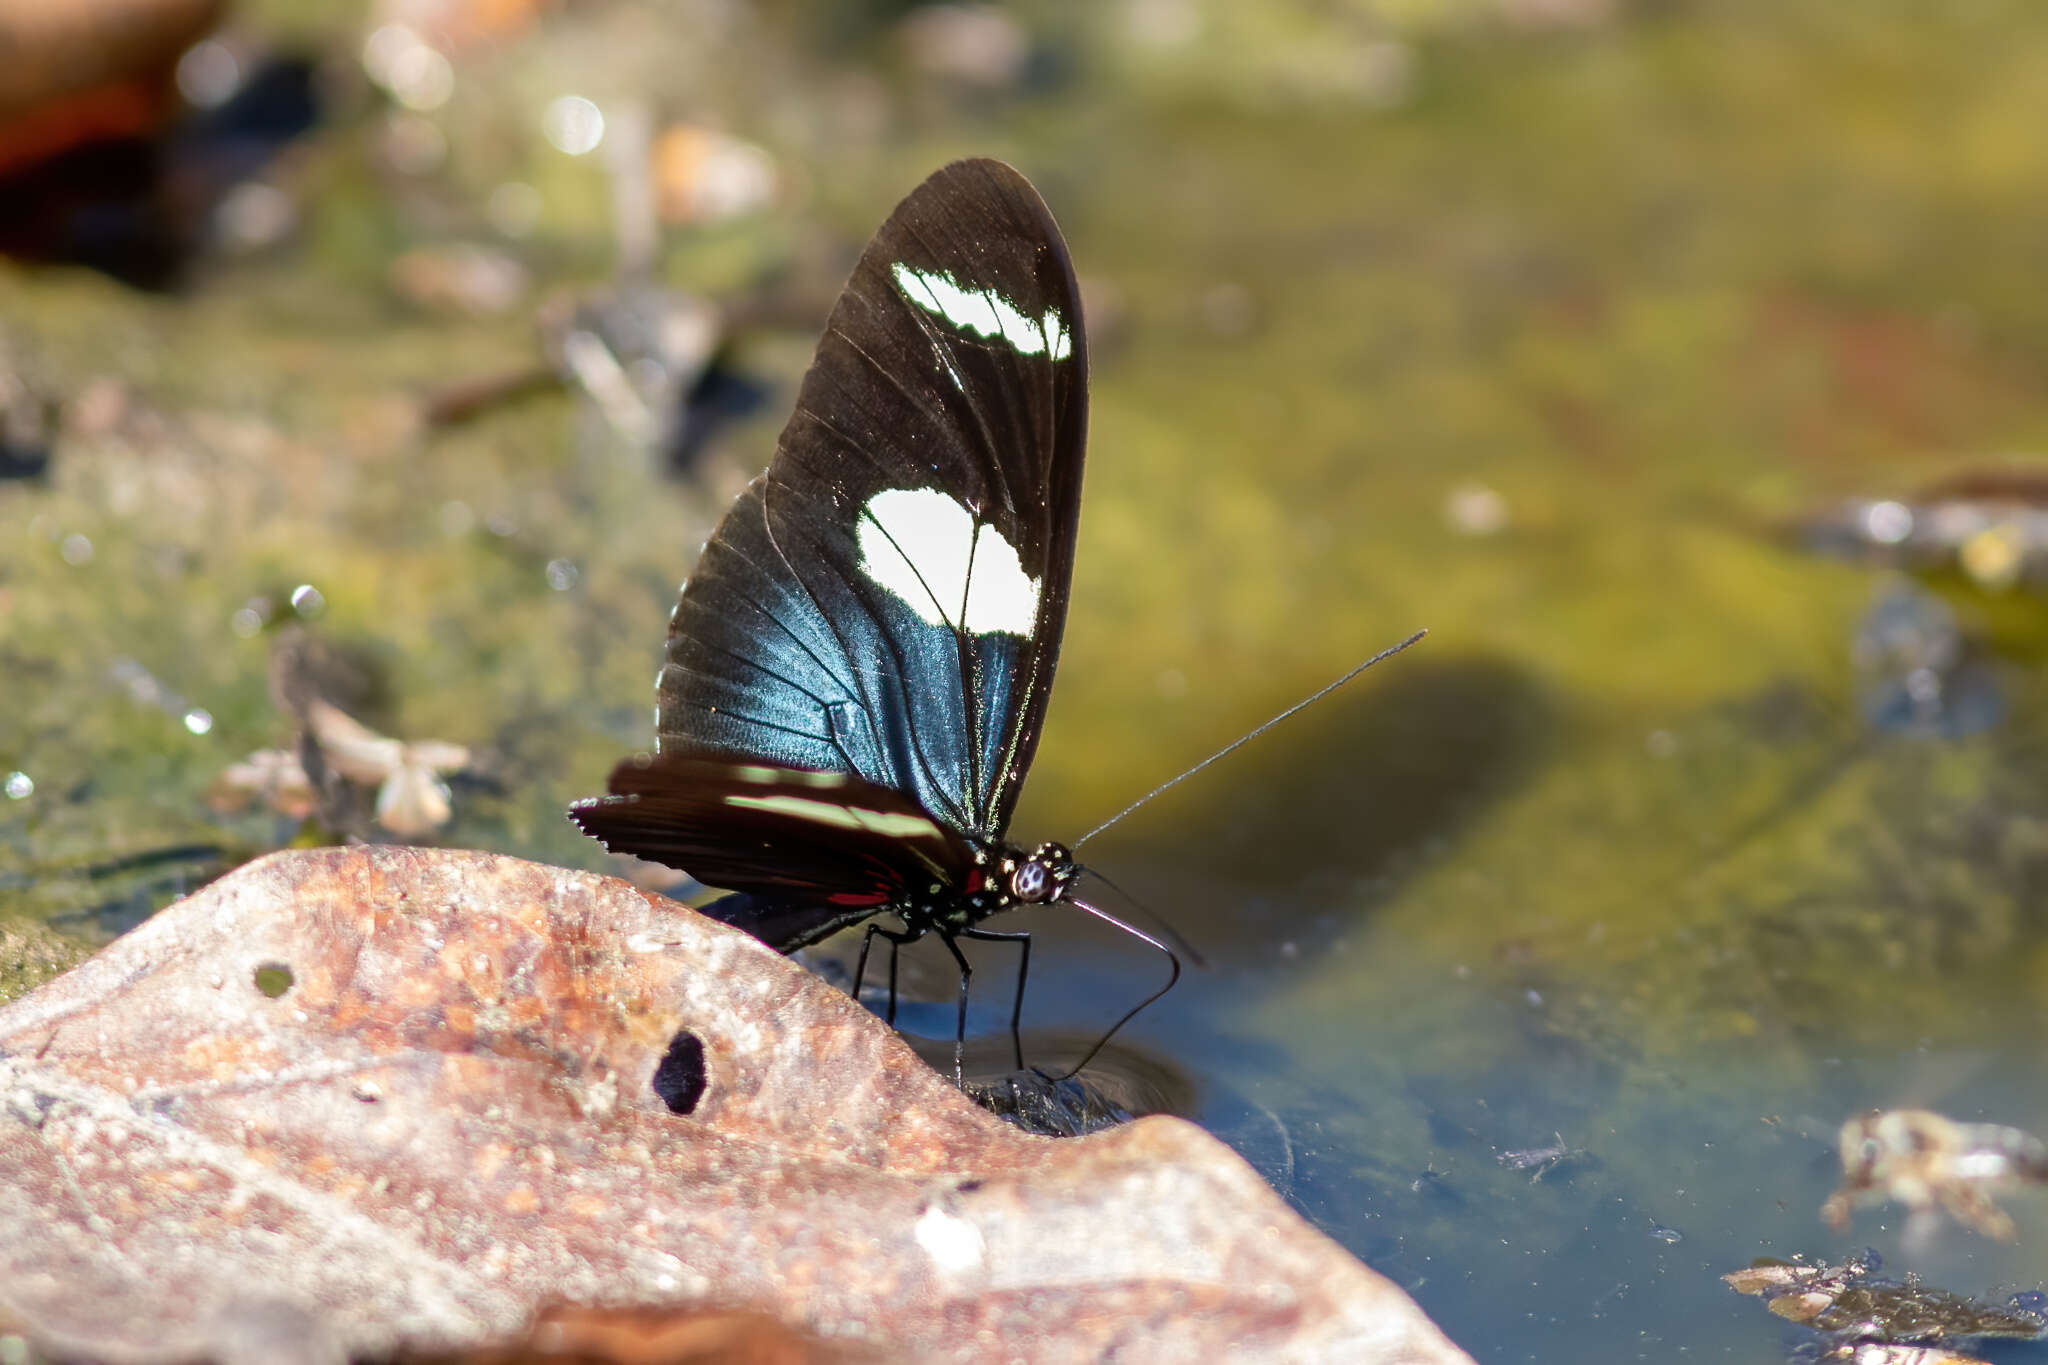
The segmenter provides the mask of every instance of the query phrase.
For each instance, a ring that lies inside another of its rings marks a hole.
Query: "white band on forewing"
[[[1031,318],[994,291],[963,286],[943,272],[923,272],[898,262],[891,270],[899,287],[912,302],[960,329],[991,339],[999,336],[1024,355],[1046,354],[1055,362],[1071,355],[1071,339],[1064,320],[1056,310],[1048,309],[1041,318]]]

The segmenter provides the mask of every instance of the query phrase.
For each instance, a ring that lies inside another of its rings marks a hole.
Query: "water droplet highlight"
[[[560,151],[571,156],[582,156],[596,149],[603,140],[605,128],[603,113],[594,102],[581,96],[569,95],[555,99],[543,114],[542,131],[547,140]]]
[[[232,50],[218,39],[204,39],[188,49],[177,63],[175,78],[180,94],[195,107],[203,109],[217,108],[231,98],[241,84],[240,63]]]

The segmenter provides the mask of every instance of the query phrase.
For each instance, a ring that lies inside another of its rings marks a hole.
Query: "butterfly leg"
[[[960,987],[957,1013],[955,1055],[955,1085],[964,1088],[964,1045],[970,982],[972,968],[958,946],[955,933],[941,932],[942,940],[960,968]]]
[[[898,955],[902,944],[913,941],[916,936],[889,930],[882,925],[871,922],[867,927],[856,965],[850,995],[858,1002],[865,977],[865,973],[872,942],[878,935],[891,942],[888,999],[885,1022],[894,1027],[897,1005],[897,979]]]
[[[895,1026],[899,996],[898,989],[898,971],[901,947],[904,941],[893,934],[885,934],[891,943],[888,982],[888,1004],[884,1021],[891,1027]]]
[[[861,949],[857,959],[855,971],[849,994],[858,1001],[864,983],[865,972],[873,940],[881,930],[881,926],[871,922],[866,928]]]
[[[1016,942],[1020,950],[1019,967],[1010,1026],[1016,1070],[1024,1070],[1020,1033],[1021,1010],[1026,985],[1031,947],[1031,933],[1027,931],[992,931],[976,928],[961,930],[961,936],[986,941]]]

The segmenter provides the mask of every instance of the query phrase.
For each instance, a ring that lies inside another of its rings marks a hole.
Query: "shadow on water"
[[[1322,702],[1135,815],[1087,850],[1089,863],[1107,871],[1222,967],[1248,947],[1328,932],[1332,923],[1392,891],[1417,866],[1454,846],[1461,830],[1527,780],[1551,753],[1558,732],[1555,707],[1526,673],[1500,658],[1434,659],[1417,650],[1384,664],[1384,676]]]

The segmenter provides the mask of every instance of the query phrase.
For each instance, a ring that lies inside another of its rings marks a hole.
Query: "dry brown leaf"
[[[0,170],[11,170],[96,138],[138,135],[162,124],[172,108],[170,75],[179,54],[215,24],[226,7],[225,0],[0,0],[0,48],[9,58],[0,68]]]
[[[869,1353],[840,1349],[803,1335],[758,1314],[706,1311],[645,1309],[634,1310],[553,1308],[543,1311],[523,1340],[500,1346],[451,1353],[405,1354],[393,1365],[882,1365],[880,1358]]]
[[[758,1314],[844,1354],[896,1360],[1199,1360],[1466,1361],[1402,1294],[1298,1218],[1232,1152],[1187,1122],[1154,1117],[1084,1140],[1025,1136],[976,1108],[864,1009],[747,936],[620,881],[487,855],[397,847],[278,853],[167,909],[84,965],[0,1013],[0,1309],[50,1348],[120,1360],[336,1360],[347,1354],[468,1350],[523,1342],[543,1307]]]

